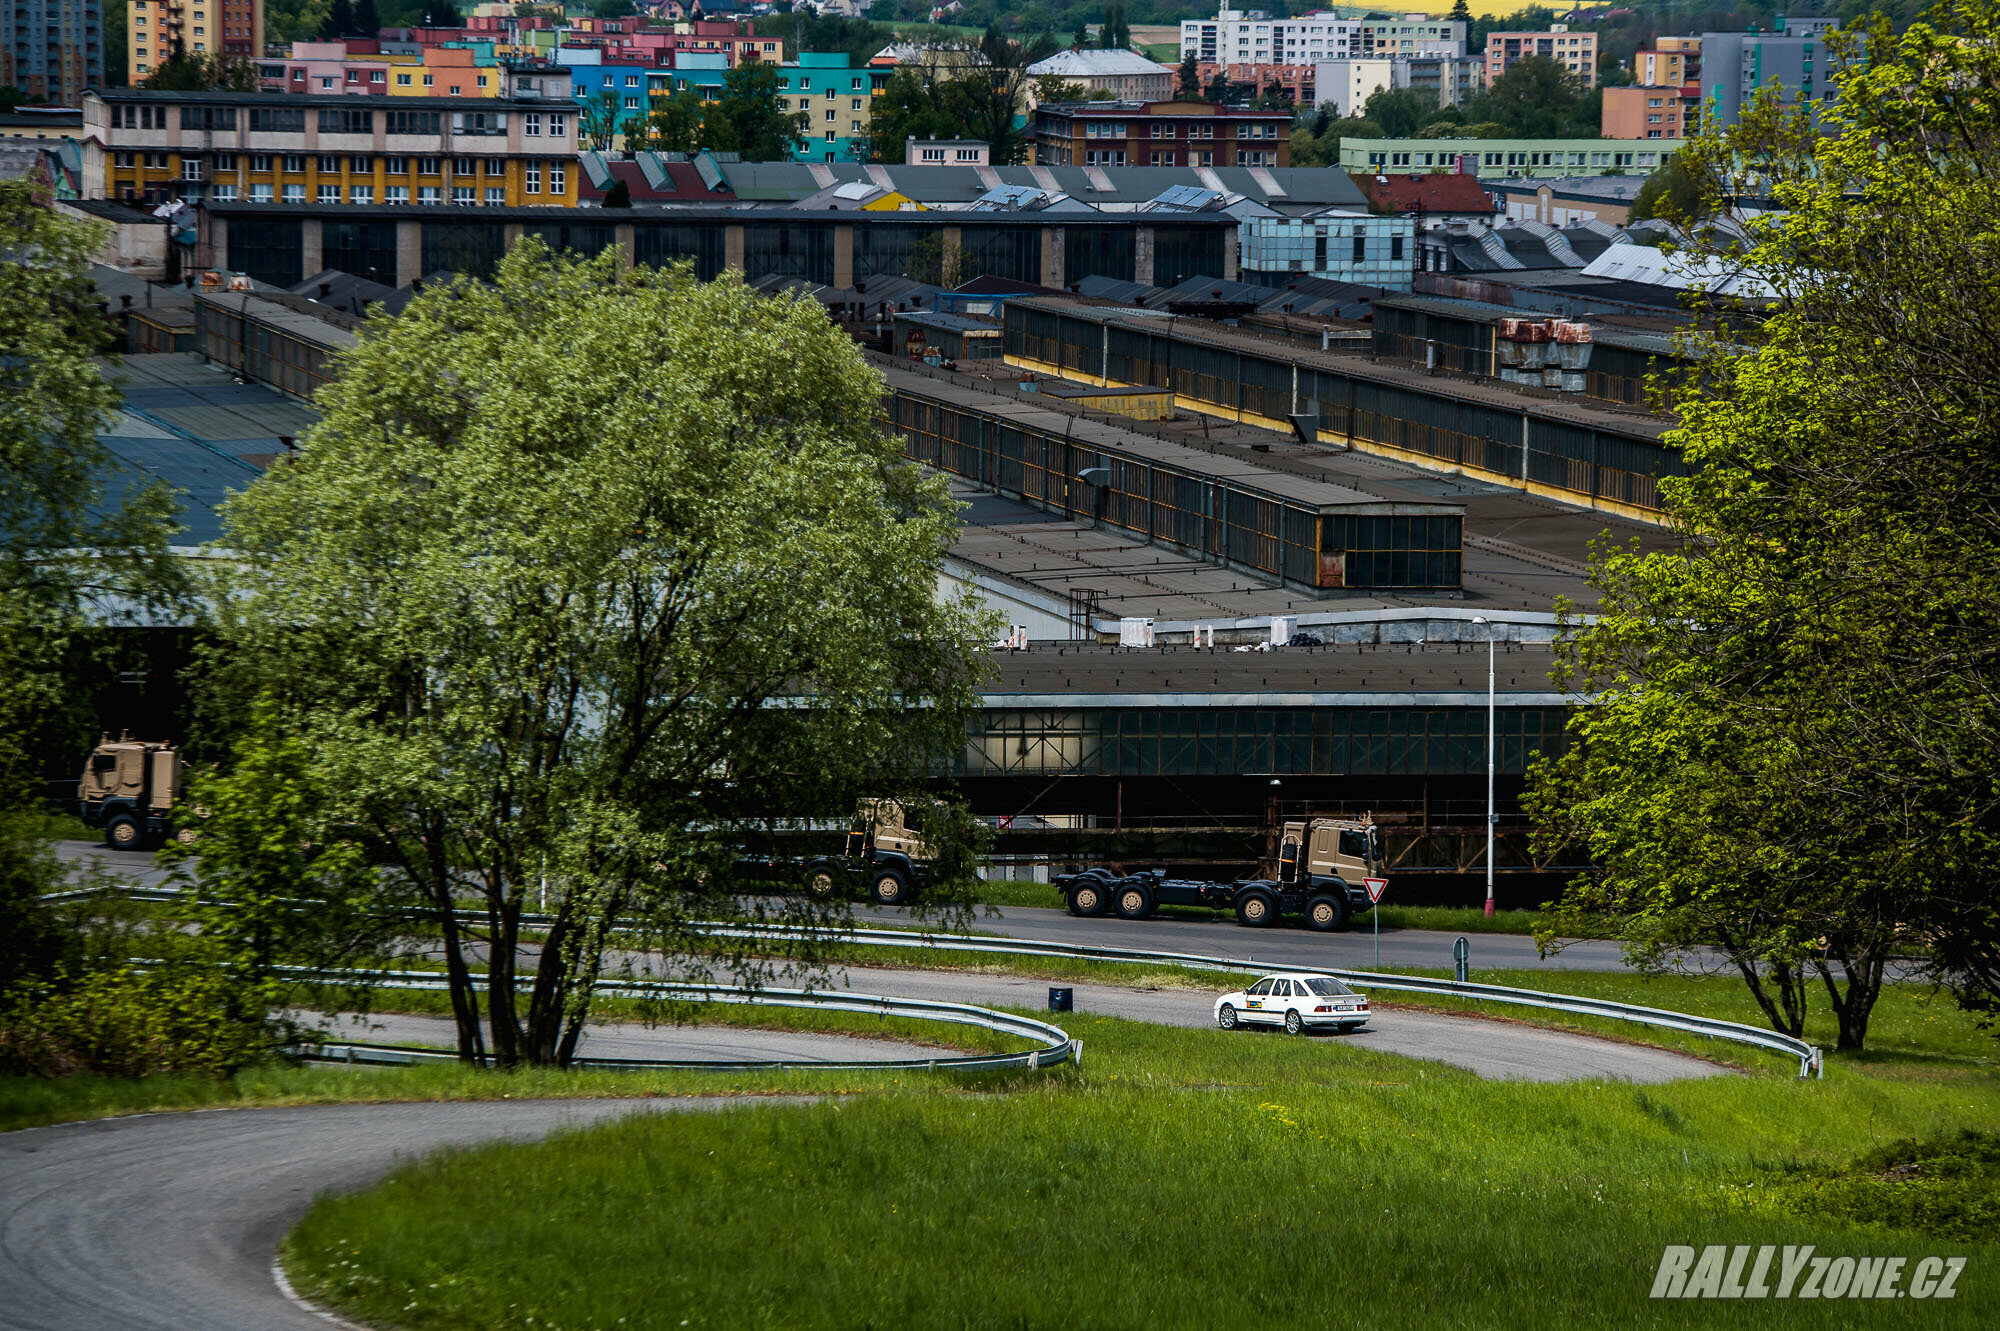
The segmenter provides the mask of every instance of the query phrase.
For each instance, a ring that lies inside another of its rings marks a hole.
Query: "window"
[[[339,185],[329,184],[323,184],[318,187],[317,196],[317,202],[321,204],[339,204],[341,200],[341,189]]]
[[[463,206],[472,205],[475,201],[475,188],[470,186],[454,186],[452,192],[452,201],[454,205]]]
[[[1364,263],[1366,255],[1366,236],[1364,228],[1356,227],[1352,236],[1352,246],[1351,261],[1357,264]]]
[[[385,188],[384,201],[386,205],[403,205],[409,203],[409,191],[407,186],[397,185],[390,185]]]
[[[272,185],[268,183],[253,183],[250,187],[250,196],[249,201],[255,203],[268,203],[272,201],[273,189]]]
[[[562,114],[551,114],[549,118],[549,137],[560,138],[567,137],[567,117]]]
[[[504,204],[505,198],[504,187],[492,186],[484,188],[484,201],[489,206],[499,206]]]
[[[213,187],[212,197],[215,202],[236,202],[238,192],[236,184],[218,184]]]
[[[422,82],[422,86],[427,87],[433,87],[435,82],[433,74],[427,72],[423,74]]]
[[[389,175],[401,175],[408,174],[408,157],[392,155],[383,157],[384,169]]]
[[[113,154],[114,166],[121,168],[130,168],[134,166],[134,153],[130,151],[118,151]],[[218,159],[218,167],[220,164],[220,159]]]
[[[461,95],[461,89],[460,85],[451,85],[448,89],[448,94],[452,96],[457,96]]]
[[[531,162],[525,167],[524,178],[524,193],[536,195],[541,194],[541,169],[538,163]]]
[[[301,184],[285,184],[283,188],[283,201],[289,204],[305,202],[305,186]]]
[[[345,81],[351,84],[361,82],[361,71],[353,69],[345,70]]]
[[[454,175],[463,176],[473,175],[475,171],[475,160],[468,157],[459,157],[454,159],[452,168]]]
[[[484,75],[479,75],[476,79],[476,85],[481,88],[486,88],[488,85],[488,76]]]
[[[218,172],[225,171],[235,171],[237,167],[236,153],[217,153],[215,157],[214,167]]]
[[[334,90],[335,84],[335,79],[331,76],[322,76],[319,81],[321,89],[326,91],[330,91]]]
[[[200,157],[182,157],[181,162],[181,179],[188,181],[198,181],[203,179],[202,163]]]
[[[540,137],[542,132],[542,116],[538,113],[529,113],[524,116],[523,134],[527,137]]]
[[[838,113],[835,108],[828,108],[825,113],[825,118],[827,122],[832,123],[837,121]]]
[[[301,108],[252,108],[249,112],[249,127],[252,132],[263,133],[303,133],[305,128],[305,111]]]
[[[412,86],[412,76],[407,73],[403,73],[399,72],[396,78],[397,86],[402,87],[407,87]]]
[[[320,134],[371,134],[373,130],[373,112],[368,110],[323,109],[319,111],[318,128]]]
[[[549,165],[549,193],[559,195],[566,192],[566,166],[553,162]]]
[[[372,173],[372,158],[365,155],[355,155],[349,159],[349,170],[354,173],[361,174]]]
[[[430,176],[442,174],[442,159],[435,157],[421,157],[418,164],[418,174]]]
[[[323,155],[318,158],[318,172],[323,175],[338,175],[341,169],[340,164],[341,159],[337,156],[329,156]]]
[[[1399,235],[1390,237],[1390,261],[1401,261],[1404,256],[1404,238]]]
[[[282,168],[285,173],[296,174],[302,174],[306,169],[306,157],[302,154],[285,154],[282,159]]]
[[[628,73],[624,77],[623,86],[628,87],[637,87],[639,81],[637,75]]]
[[[254,173],[264,173],[271,171],[271,158],[269,154],[259,153],[252,153],[250,157],[250,170]]]
[[[441,202],[441,188],[434,186],[423,186],[419,188],[418,199],[419,204],[426,205],[435,205]]]
[[[374,200],[373,185],[356,185],[350,188],[350,198],[352,203],[366,205],[372,204]]]
[[[393,135],[437,136],[441,133],[442,119],[440,113],[433,111],[392,111],[388,113],[386,132]]]
[[[486,175],[500,177],[505,175],[505,163],[503,158],[487,158],[484,164],[484,171]]]

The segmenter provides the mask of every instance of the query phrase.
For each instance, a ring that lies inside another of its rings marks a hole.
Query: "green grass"
[[[527,1145],[489,1147],[431,1158],[366,1193],[320,1200],[284,1248],[294,1283],[354,1316],[410,1327],[1211,1327],[1338,1322],[1363,1327],[1548,1325],[1987,1325],[2000,1290],[2000,1246],[1925,1234],[1926,1215],[1899,1215],[1903,1228],[1759,1199],[1759,1188],[1851,1164],[1904,1138],[1940,1139],[2000,1120],[2000,1080],[1990,1068],[1928,1068],[1920,1080],[1868,1068],[1813,1084],[1773,1077],[1711,1079],[1662,1085],[1499,1083],[1339,1042],[1168,1028],[1079,1014],[1070,1024],[1090,1049],[1082,1069],[1016,1082],[1013,1095],[976,1096],[926,1087],[814,1106],[747,1106],[740,1114],[642,1118]],[[1649,1303],[1646,1292],[1667,1243],[1815,1244],[1826,1254],[1970,1254],[1950,1304]]]

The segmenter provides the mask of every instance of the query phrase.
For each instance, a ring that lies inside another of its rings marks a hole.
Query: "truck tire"
[[[1217,1024],[1220,1029],[1227,1030],[1235,1030],[1238,1025],[1238,1015],[1233,1005],[1223,1004],[1217,1015]]]
[[[1110,904],[1110,895],[1102,880],[1091,878],[1073,885],[1068,894],[1068,908],[1071,914],[1081,917],[1096,917],[1104,914]]]
[[[1144,920],[1153,913],[1154,903],[1151,895],[1145,888],[1135,885],[1128,885],[1115,890],[1115,906],[1118,916],[1128,920]]]
[[[839,882],[831,868],[823,865],[814,867],[807,872],[806,885],[809,895],[821,899],[830,899],[836,895],[839,887]]]
[[[1348,904],[1343,897],[1333,894],[1319,894],[1311,898],[1306,908],[1306,919],[1309,927],[1317,931],[1328,932],[1338,931],[1345,926],[1348,916]]]
[[[1270,894],[1260,889],[1246,892],[1237,899],[1236,908],[1239,923],[1247,927],[1263,927],[1273,922],[1277,916],[1277,903]]]
[[[145,833],[135,818],[125,813],[113,816],[105,825],[105,844],[110,848],[118,850],[137,851],[145,849]]]
[[[872,897],[877,904],[888,906],[897,906],[905,904],[909,893],[908,879],[899,868],[884,868],[876,871],[872,881]]]
[[[1288,1034],[1299,1035],[1304,1032],[1304,1023],[1301,1015],[1296,1008],[1287,1012],[1284,1025]]]

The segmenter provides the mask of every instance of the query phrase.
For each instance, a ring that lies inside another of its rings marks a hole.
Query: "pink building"
[[[1685,87],[1633,86],[1603,88],[1601,133],[1605,139],[1681,139],[1693,132],[1700,105],[1700,88],[1693,85]]]

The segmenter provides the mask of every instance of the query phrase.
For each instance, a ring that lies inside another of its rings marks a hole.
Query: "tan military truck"
[[[840,856],[821,856],[806,862],[807,890],[822,896],[844,891],[857,880],[865,884],[868,898],[880,905],[905,905],[916,890],[929,884],[934,855],[908,823],[908,811],[899,799],[860,799]]]
[[[135,740],[126,732],[113,741],[107,733],[87,758],[77,787],[76,812],[87,826],[102,829],[107,846],[122,850],[149,850],[163,843],[169,832],[172,815],[184,784],[186,763],[172,744]]]
[[[1318,818],[1286,822],[1281,826],[1277,859],[1272,876],[1221,882],[1169,878],[1161,868],[1120,873],[1101,866],[1056,878],[1070,914],[1087,917],[1115,912],[1124,919],[1147,919],[1161,905],[1233,910],[1241,924],[1259,928],[1289,915],[1302,916],[1310,928],[1320,931],[1339,931],[1355,915],[1372,907],[1365,880],[1387,878],[1380,830],[1366,814],[1362,819]]]

